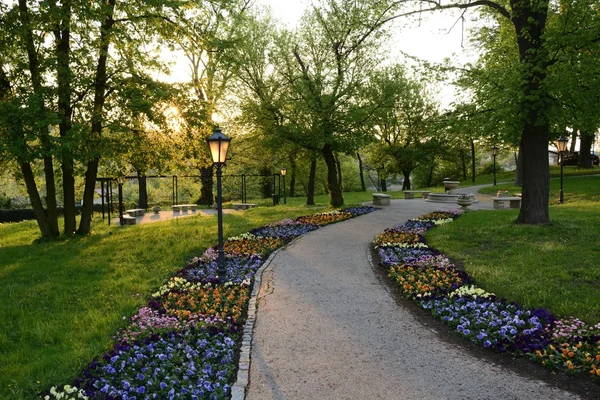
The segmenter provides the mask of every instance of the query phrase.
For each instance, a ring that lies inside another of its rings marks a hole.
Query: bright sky
[[[396,20],[393,27],[394,35],[394,43],[398,47],[392,50],[399,49],[413,56],[433,62],[440,62],[447,57],[452,57],[455,52],[462,59],[466,59],[465,49],[461,48],[461,40],[462,32],[460,20],[450,32],[458,17],[458,13],[453,15],[452,11],[447,11],[443,13],[423,13],[419,27],[419,22],[414,20],[410,21],[406,18]],[[255,0],[256,5],[268,6],[272,9],[274,17],[290,27],[294,27],[300,19],[306,7],[311,4],[311,0]]]

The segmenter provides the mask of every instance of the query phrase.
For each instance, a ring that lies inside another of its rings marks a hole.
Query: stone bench
[[[145,213],[145,209],[129,209],[131,210],[126,210],[125,213],[132,217],[134,217],[143,216]]]
[[[257,204],[249,203],[233,203],[233,206],[235,210],[246,210],[257,206]]]
[[[195,204],[182,204],[180,205],[173,205],[172,208],[173,212],[188,211],[188,209],[193,212],[195,212],[197,207],[197,205]]]
[[[421,194],[421,196],[423,199],[427,199],[427,198],[431,192],[431,191],[408,190],[407,190],[405,192],[404,190],[405,199],[414,199],[414,195],[417,194]]]
[[[373,193],[373,204],[376,205],[389,205],[390,203],[391,196],[386,194],[377,193]]]
[[[123,221],[122,225],[135,225],[136,223],[136,217],[135,217],[128,215],[123,215],[122,219]]]
[[[493,208],[496,209],[501,209],[508,208],[507,205],[511,208],[515,209],[519,209],[521,205],[521,197],[492,197],[493,203]]]

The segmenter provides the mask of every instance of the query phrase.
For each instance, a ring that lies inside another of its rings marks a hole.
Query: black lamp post
[[[496,186],[496,156],[497,158],[499,148],[495,145],[490,149],[492,149],[493,163],[493,185]]]
[[[559,204],[563,204],[564,200],[563,187],[563,175],[564,159],[564,155],[566,151],[568,139],[562,136],[557,140],[556,145],[557,149],[560,156],[560,185],[559,200]]]
[[[222,185],[221,181],[222,175],[222,167],[226,164],[227,153],[231,139],[226,136],[222,133],[220,128],[216,127],[213,132],[212,136],[207,139],[207,142],[210,148],[213,164],[216,168],[217,184],[217,200],[218,222],[218,248],[217,271],[218,279],[222,284],[225,280],[226,271],[225,262],[225,257],[223,247],[223,228],[222,205]]]
[[[280,173],[281,171],[281,175],[283,178],[283,188],[284,204],[286,204],[286,189],[285,180],[286,172],[286,168],[282,167]]]

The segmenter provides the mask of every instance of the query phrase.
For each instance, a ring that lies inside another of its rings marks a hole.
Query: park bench
[[[405,199],[414,199],[414,195],[417,194],[421,194],[421,196],[423,199],[427,199],[428,195],[432,192],[430,191],[429,191],[409,190],[405,190],[407,191],[404,191]]]
[[[257,204],[249,203],[233,203],[233,206],[235,210],[246,210],[257,206]]]
[[[192,211],[193,212],[197,211],[196,210],[197,205],[195,204],[183,204],[179,205],[174,205],[172,206],[173,212],[188,211],[188,209]]]
[[[122,217],[123,223],[121,224],[126,225],[135,225],[136,223],[136,217],[128,215],[123,215]]]
[[[519,209],[521,204],[521,197],[492,197],[493,203],[493,208],[496,209],[501,209],[508,208],[507,205],[511,208],[515,209]]]
[[[376,205],[389,205],[390,203],[391,196],[386,194],[378,193],[373,193],[373,204]]]
[[[131,210],[126,210],[125,213],[129,215],[127,216],[134,217],[143,216],[145,213],[145,209],[129,209]]]

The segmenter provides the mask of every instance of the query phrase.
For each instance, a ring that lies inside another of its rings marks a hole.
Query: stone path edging
[[[294,244],[304,236],[310,232],[298,236],[288,243],[272,252],[264,263],[257,271],[255,275],[253,288],[248,305],[248,313],[246,321],[244,325],[241,349],[238,367],[237,379],[231,389],[231,400],[245,400],[246,389],[249,383],[250,356],[251,350],[252,336],[256,319],[258,294],[260,290],[262,279],[262,274],[270,265],[275,256],[281,251]]]

